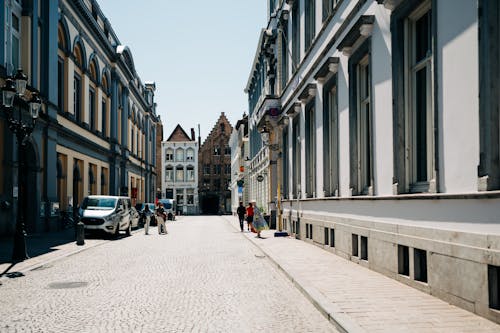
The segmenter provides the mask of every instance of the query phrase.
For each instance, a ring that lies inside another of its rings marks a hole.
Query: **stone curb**
[[[252,238],[244,235],[242,235],[269,258],[271,263],[278,268],[307,299],[320,311],[322,315],[326,317],[341,333],[367,333],[367,331],[361,327],[347,315],[339,311],[338,307],[331,303],[320,291],[313,287],[307,286],[305,282],[295,277],[281,265]],[[223,216],[235,229],[239,230],[239,226],[233,223],[234,221],[230,220],[229,217]]]

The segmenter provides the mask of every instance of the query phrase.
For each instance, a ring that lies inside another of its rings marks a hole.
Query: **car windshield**
[[[82,204],[82,209],[95,210],[111,210],[115,208],[117,200],[116,198],[85,198],[84,202]]]
[[[162,202],[164,210],[165,209],[170,209],[172,208],[172,204],[169,202]]]

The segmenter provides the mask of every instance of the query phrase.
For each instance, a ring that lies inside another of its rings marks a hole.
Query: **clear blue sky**
[[[260,31],[266,25],[266,0],[217,0],[213,1],[195,0],[98,0],[101,9],[110,22],[121,43],[128,46],[131,50],[137,72],[142,81],[155,81],[157,109],[164,125],[164,140],[168,137],[178,123],[189,133],[190,128],[195,128],[198,137],[197,125],[200,123],[202,143],[223,111],[233,126],[244,112],[248,113],[247,95],[243,91],[246,85],[255,53]]]

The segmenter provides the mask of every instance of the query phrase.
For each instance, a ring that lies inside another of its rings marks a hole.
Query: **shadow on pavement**
[[[71,242],[75,242],[75,231],[72,227],[61,231],[51,232],[29,235],[26,238],[27,255],[31,258],[55,251],[56,251],[55,247]],[[0,240],[0,264],[12,263],[13,237],[8,238],[3,236]],[[4,272],[0,274],[6,274]]]

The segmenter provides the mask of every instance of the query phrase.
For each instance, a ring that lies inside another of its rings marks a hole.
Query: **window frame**
[[[315,169],[316,161],[316,130],[315,121],[316,117],[315,108],[315,100],[314,97],[311,101],[306,104],[305,111],[305,151],[306,155],[305,159],[306,165],[305,172],[306,170],[306,198],[312,198],[317,196],[316,189],[316,167]]]
[[[340,196],[339,175],[339,148],[338,141],[339,135],[338,112],[338,78],[336,73],[324,86],[323,91],[323,153],[324,157],[323,164],[323,177],[324,197]]]

